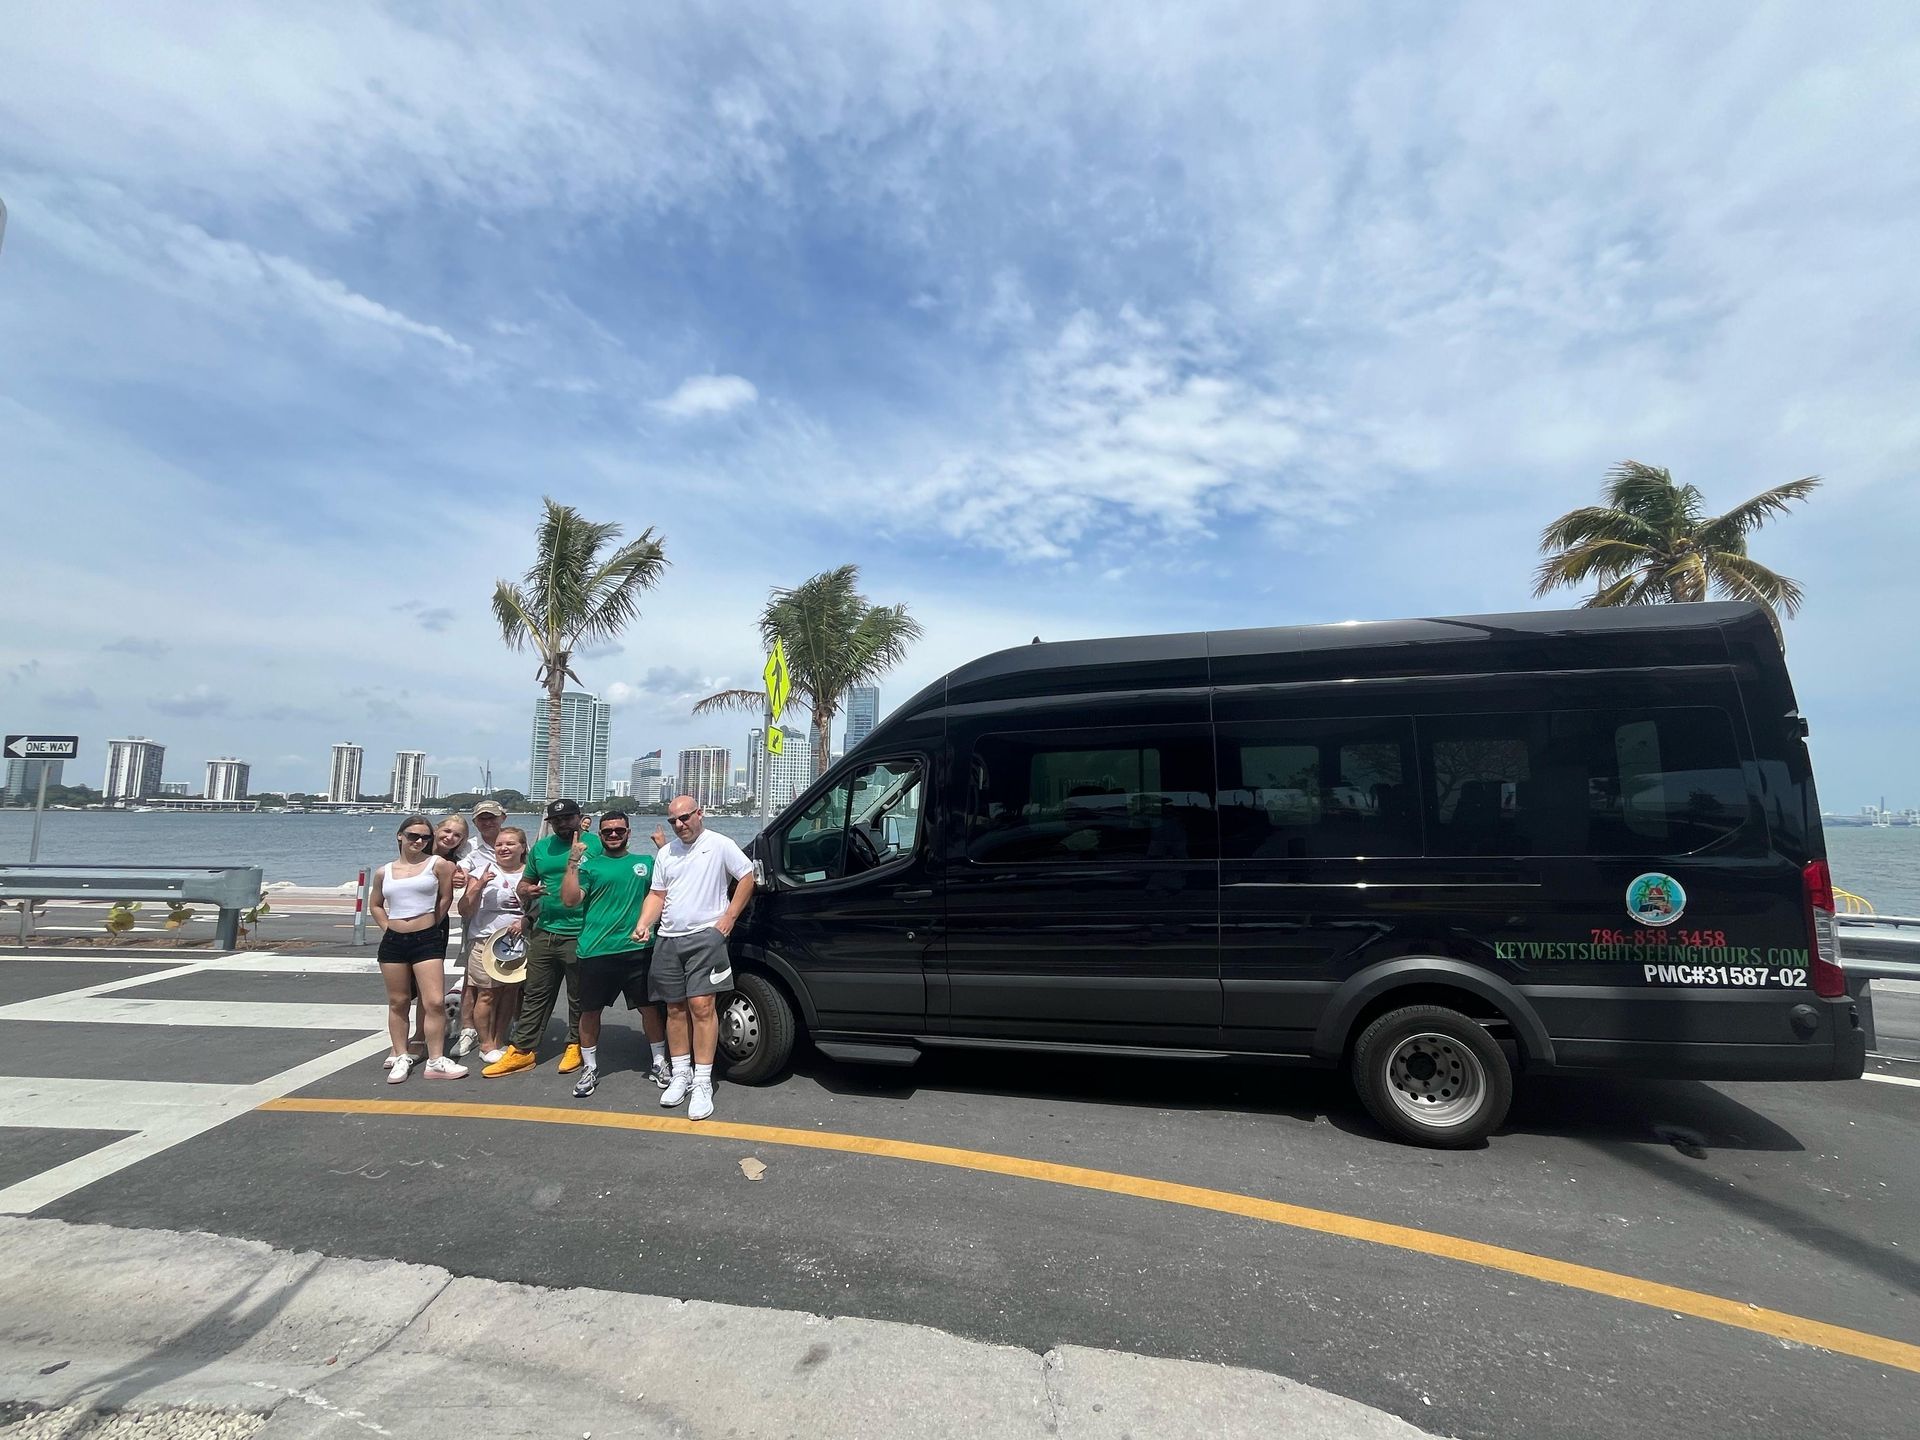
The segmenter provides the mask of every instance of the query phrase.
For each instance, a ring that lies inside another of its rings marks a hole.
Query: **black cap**
[[[578,802],[569,798],[562,798],[551,801],[546,808],[546,817],[549,821],[564,818],[576,817],[582,814],[582,808]]]

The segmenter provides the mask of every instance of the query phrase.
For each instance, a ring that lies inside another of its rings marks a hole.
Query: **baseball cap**
[[[560,798],[548,803],[545,813],[547,820],[579,816],[582,812],[581,804],[570,798]]]
[[[474,816],[491,815],[504,818],[507,813],[504,807],[497,801],[489,799],[480,802],[474,806],[473,811]]]

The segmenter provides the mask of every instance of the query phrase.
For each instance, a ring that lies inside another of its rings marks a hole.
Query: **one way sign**
[[[10,734],[5,737],[4,752],[8,758],[75,759],[78,753],[78,736],[65,736]]]

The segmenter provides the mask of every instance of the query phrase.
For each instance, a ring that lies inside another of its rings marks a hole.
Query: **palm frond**
[[[497,582],[492,602],[493,613],[500,628],[503,642],[514,651],[521,651],[540,638],[537,624],[527,610],[526,597],[518,587],[507,581],[502,580]]]
[[[1598,539],[1548,557],[1537,567],[1533,594],[1542,596],[1557,588],[1581,586],[1591,579],[1607,582],[1656,560],[1658,553],[1646,544],[1616,539]]]
[[[1654,578],[1636,571],[1603,588],[1582,602],[1582,608],[1605,608],[1655,603],[1664,598]]]
[[[584,584],[585,608],[569,638],[576,646],[614,638],[638,617],[640,595],[655,586],[667,562],[662,544],[650,528],[592,569]]]
[[[1788,514],[1793,504],[1807,499],[1822,483],[1820,476],[1807,476],[1766,490],[1727,512],[1704,522],[1698,531],[1698,544],[1711,549],[1734,549],[1737,541],[1743,554],[1745,535],[1763,525],[1767,520]]]
[[[1797,582],[1746,557],[1723,553],[1713,557],[1709,563],[1709,579],[1715,591],[1729,598],[1750,600],[1773,610],[1783,610],[1789,618],[1796,615],[1804,600],[1804,591]]]
[[[1618,540],[1649,545],[1660,543],[1664,535],[1638,516],[1623,510],[1609,507],[1582,507],[1559,517],[1541,532],[1538,545],[1541,550],[1568,549],[1597,540]]]
[[[763,691],[747,689],[728,689],[703,698],[692,707],[692,713],[698,715],[739,712],[763,715],[766,705],[766,696]]]

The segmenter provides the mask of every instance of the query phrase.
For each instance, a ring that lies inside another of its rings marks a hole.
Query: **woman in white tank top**
[[[429,1058],[424,1071],[431,1080],[464,1078],[467,1070],[445,1057],[444,959],[445,939],[444,923],[452,900],[454,865],[432,854],[434,830],[425,816],[413,815],[404,820],[397,833],[400,858],[379,868],[373,879],[369,909],[383,931],[378,958],[386,993],[389,1032],[393,1053],[388,1068],[388,1083],[403,1083],[415,1063],[407,1048],[409,1008],[417,989]]]

